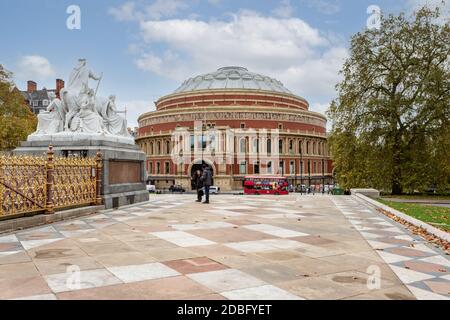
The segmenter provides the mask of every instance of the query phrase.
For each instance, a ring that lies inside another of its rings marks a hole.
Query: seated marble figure
[[[70,121],[68,126],[70,131],[74,132],[91,133],[107,133],[106,127],[103,122],[103,118],[98,114],[94,107],[95,103],[94,91],[92,89],[88,89],[80,94],[79,99],[79,105],[80,109],[73,117]]]
[[[56,94],[53,92],[49,92],[48,96],[50,99],[50,103],[47,108],[46,111],[42,111],[38,116],[38,125],[37,130],[35,134],[52,134],[60,132],[64,130],[65,113],[66,113],[63,105],[60,99],[56,98]]]
[[[117,111],[115,99],[116,99],[115,95],[110,95],[107,101],[100,101],[100,103],[97,103],[97,110],[99,114],[103,117],[105,126],[108,132],[115,135],[129,136],[129,132],[128,132],[126,119],[120,116]]]

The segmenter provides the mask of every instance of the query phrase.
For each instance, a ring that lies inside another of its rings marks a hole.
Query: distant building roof
[[[189,91],[216,89],[247,89],[271,91],[292,94],[281,82],[273,78],[263,75],[248,71],[246,68],[234,66],[230,66],[221,68],[214,72],[201,75],[188,79],[182,83],[182,85],[173,93],[191,92]]]
[[[24,91],[20,91],[23,96],[25,100],[30,101],[36,101],[47,100],[49,99],[48,94],[50,92],[56,92],[55,88],[50,90],[45,88],[41,90],[37,90],[33,92]]]

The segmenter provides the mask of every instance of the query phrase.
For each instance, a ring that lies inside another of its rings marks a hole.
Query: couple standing
[[[197,192],[197,202],[201,202],[202,200],[203,192],[205,195],[205,200],[204,204],[208,204],[209,202],[209,195],[210,187],[213,183],[213,177],[212,172],[209,166],[204,165],[203,168],[203,173],[201,170],[197,170],[195,173],[193,178],[194,182]],[[204,193],[202,189],[202,188],[204,187]]]

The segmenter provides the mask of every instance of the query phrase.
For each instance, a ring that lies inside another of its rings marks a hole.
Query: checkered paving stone
[[[229,268],[224,265],[206,257],[199,257],[195,258],[180,260],[175,260],[164,262],[164,264],[173,269],[184,275],[188,274],[205,272],[221,270]]]
[[[333,201],[339,210],[348,218],[350,223],[358,230],[384,261],[388,264],[390,268],[414,295],[418,299],[441,299],[450,300],[450,261],[446,255],[440,250],[431,246],[425,240],[414,235],[400,225],[377,212],[371,209],[367,209],[360,201],[352,197],[344,197],[340,198],[333,198]]]
[[[0,236],[0,299],[28,299],[32,300],[79,299],[278,299],[449,299],[450,263],[447,257],[407,231],[402,227],[350,197],[321,195],[257,196],[240,196],[222,195],[212,196],[210,205],[196,204],[194,195],[151,195],[151,201],[114,210],[104,210],[98,214]],[[381,288],[369,288],[367,284],[370,273],[366,270],[375,265],[381,269]]]

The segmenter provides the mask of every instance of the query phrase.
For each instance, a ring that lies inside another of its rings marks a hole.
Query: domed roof
[[[285,88],[281,82],[273,78],[248,71],[246,68],[234,66],[230,66],[228,67],[224,67],[219,69],[215,72],[197,76],[184,81],[182,84],[174,93],[180,93],[200,90],[219,89],[244,89],[261,90],[292,94],[287,88]]]

